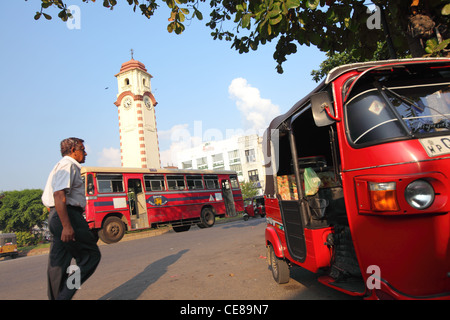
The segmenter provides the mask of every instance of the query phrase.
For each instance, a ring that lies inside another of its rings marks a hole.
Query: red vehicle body
[[[320,85],[285,114],[274,119],[266,133],[271,170],[266,177],[265,201],[267,225],[265,235],[273,276],[278,283],[289,282],[289,266],[296,265],[320,275],[319,282],[351,295],[372,299],[450,299],[450,59],[436,58],[380,61],[348,65],[334,69]],[[306,194],[305,168],[312,168],[322,183],[316,192]]]
[[[85,211],[86,219],[91,229],[98,231],[99,238],[106,243],[112,243],[120,241],[126,230],[133,230],[154,227],[164,224],[171,224],[175,232],[188,231],[193,223],[202,228],[212,227],[215,222],[215,217],[234,216],[239,212],[243,211],[243,199],[235,171],[181,170],[83,167],[82,176],[85,182],[87,203]]]
[[[265,217],[264,198],[264,196],[255,196],[255,197],[244,200],[244,210],[243,217],[246,222],[249,218],[250,217],[254,217],[257,215],[261,217]]]

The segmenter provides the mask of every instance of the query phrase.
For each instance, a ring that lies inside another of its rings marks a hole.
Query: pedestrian
[[[100,261],[101,255],[96,240],[83,216],[86,203],[84,187],[80,172],[81,164],[85,162],[86,153],[83,140],[78,138],[66,138],[60,143],[62,159],[55,166],[49,176],[42,197],[43,204],[49,208],[48,226],[52,237],[47,270],[48,284],[48,297],[52,300],[69,300],[73,297],[80,285],[86,281],[94,272]],[[69,268],[73,257],[77,266]],[[75,270],[75,274],[69,274],[71,270]],[[79,277],[77,280],[72,277]]]

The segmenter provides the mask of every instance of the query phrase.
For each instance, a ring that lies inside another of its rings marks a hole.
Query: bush
[[[18,231],[20,232],[16,232],[17,239],[17,243],[18,247],[22,247],[34,245],[36,244],[36,239],[34,235],[32,233],[24,231]]]

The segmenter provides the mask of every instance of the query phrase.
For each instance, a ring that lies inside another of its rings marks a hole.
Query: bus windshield
[[[450,82],[426,84],[417,84],[405,86],[389,86],[376,82],[372,87],[362,91],[351,98],[345,105],[347,124],[350,139],[355,145],[377,143],[383,140],[395,138],[420,137],[430,135],[450,134]]]

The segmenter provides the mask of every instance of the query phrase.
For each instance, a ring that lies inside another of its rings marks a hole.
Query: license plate
[[[442,137],[433,137],[421,139],[419,139],[420,142],[429,156],[431,157],[442,156],[440,155],[450,154],[450,136],[444,136]]]

